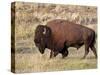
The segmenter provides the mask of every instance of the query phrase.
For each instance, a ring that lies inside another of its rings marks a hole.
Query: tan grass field
[[[90,51],[86,59],[81,59],[84,54],[84,46],[83,46],[78,50],[74,48],[69,48],[69,53],[68,57],[67,57],[63,59],[62,58],[60,54],[55,58],[51,59],[49,58],[50,54],[50,50],[46,49],[45,54],[41,55],[36,47],[34,43],[34,32],[36,27],[40,24],[46,25],[47,22],[54,19],[65,19],[73,22],[76,23],[83,25],[92,29],[97,33],[97,7],[93,6],[86,6],[64,5],[46,4],[32,3],[16,2],[15,7],[15,43],[15,72],[19,73],[26,72],[36,72],[53,71],[71,70],[89,69],[92,69],[97,68],[97,59],[94,58],[94,54]],[[12,20],[14,20],[13,17],[12,15]],[[13,5],[12,8],[13,9],[14,9]],[[13,10],[12,13],[14,13]],[[13,23],[12,25],[14,25]]]
[[[63,59],[62,58],[60,54],[55,58],[51,59],[49,57],[50,53],[49,55],[49,50],[46,51],[45,54],[41,55],[39,52],[34,54],[35,53],[26,53],[22,54],[24,53],[20,54],[19,53],[17,54],[16,55],[16,61],[15,65],[16,69],[15,71],[18,73],[23,72],[38,72],[53,71],[57,71],[70,70],[74,70],[89,69],[93,69],[97,68],[97,61],[94,56],[92,52],[90,50],[90,52],[86,59],[81,59],[84,54],[84,47],[80,48],[77,52],[77,49],[71,48],[69,50],[69,56]]]

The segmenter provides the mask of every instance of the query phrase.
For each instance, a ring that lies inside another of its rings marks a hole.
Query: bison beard
[[[35,35],[34,40],[35,44],[39,49],[40,53],[42,53],[43,54],[45,50],[45,48],[47,48],[51,50],[50,57],[50,58],[55,57],[59,54],[57,53],[61,53],[63,58],[67,56],[68,56],[68,48],[70,47],[74,47],[78,49],[83,45],[85,45],[85,53],[83,57],[84,58],[86,57],[89,52],[89,49],[90,47],[93,52],[96,58],[97,58],[97,55],[96,50],[94,46],[95,42],[95,32],[91,29],[85,27],[81,25],[70,22],[66,20],[58,19],[50,21],[46,24],[48,25],[42,26],[44,25],[38,25],[35,31]]]

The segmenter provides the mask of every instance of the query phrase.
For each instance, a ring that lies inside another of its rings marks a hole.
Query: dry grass
[[[43,55],[41,55],[41,54],[37,52],[38,53],[32,53],[16,54],[16,62],[15,67],[16,65],[16,71],[17,73],[24,72],[40,72],[51,71],[55,71],[70,70],[89,69],[97,68],[97,61],[94,57],[93,53],[90,51],[90,52],[86,59],[81,59],[84,53],[84,47],[83,47],[77,51],[76,49],[70,48],[69,51],[70,52],[68,57],[67,57],[64,59],[62,59],[60,53],[56,58],[50,59],[49,56],[49,50],[46,50],[45,54]]]
[[[96,31],[98,29],[96,28],[97,22],[97,7],[83,6],[68,5],[64,5],[46,4],[41,4],[18,2],[16,2],[15,7],[16,5],[15,23],[15,37],[16,55],[15,57],[16,61],[15,66],[16,68],[16,72],[32,72],[49,71],[67,70],[78,69],[85,69],[96,68],[97,66],[97,61],[94,57],[93,53],[91,51],[86,59],[83,60],[79,59],[83,56],[84,52],[84,48],[83,47],[78,50],[77,52],[77,50],[73,48],[69,50],[70,52],[69,56],[64,59],[61,58],[61,55],[59,55],[55,58],[53,59],[49,59],[49,52],[47,49],[44,55],[41,55],[36,48],[33,41],[34,37],[34,32],[37,25],[41,24],[46,25],[47,22],[54,19],[65,19],[71,21],[75,23],[81,24],[90,28],[91,28]]]

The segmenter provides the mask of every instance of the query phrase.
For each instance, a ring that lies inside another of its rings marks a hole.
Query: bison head
[[[34,40],[35,44],[39,49],[40,53],[43,54],[45,49],[47,46],[48,41],[51,35],[51,29],[49,27],[41,25],[38,25],[35,31],[35,35]]]

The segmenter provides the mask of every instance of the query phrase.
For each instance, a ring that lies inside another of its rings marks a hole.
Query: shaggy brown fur
[[[63,57],[63,58],[67,56],[68,54],[68,48],[70,47],[74,47],[78,49],[79,48],[83,45],[85,45],[85,53],[83,58],[85,58],[89,52],[89,49],[90,47],[93,52],[96,58],[97,56],[96,50],[94,46],[95,40],[95,32],[93,30],[78,24],[73,23],[66,20],[58,19],[55,20],[49,21],[46,26],[40,25],[36,28],[35,34],[35,38],[34,40],[37,47],[38,47],[40,52],[43,53],[44,53],[45,48],[47,48],[51,50],[51,53],[50,58],[54,57],[59,53],[61,53]]]

